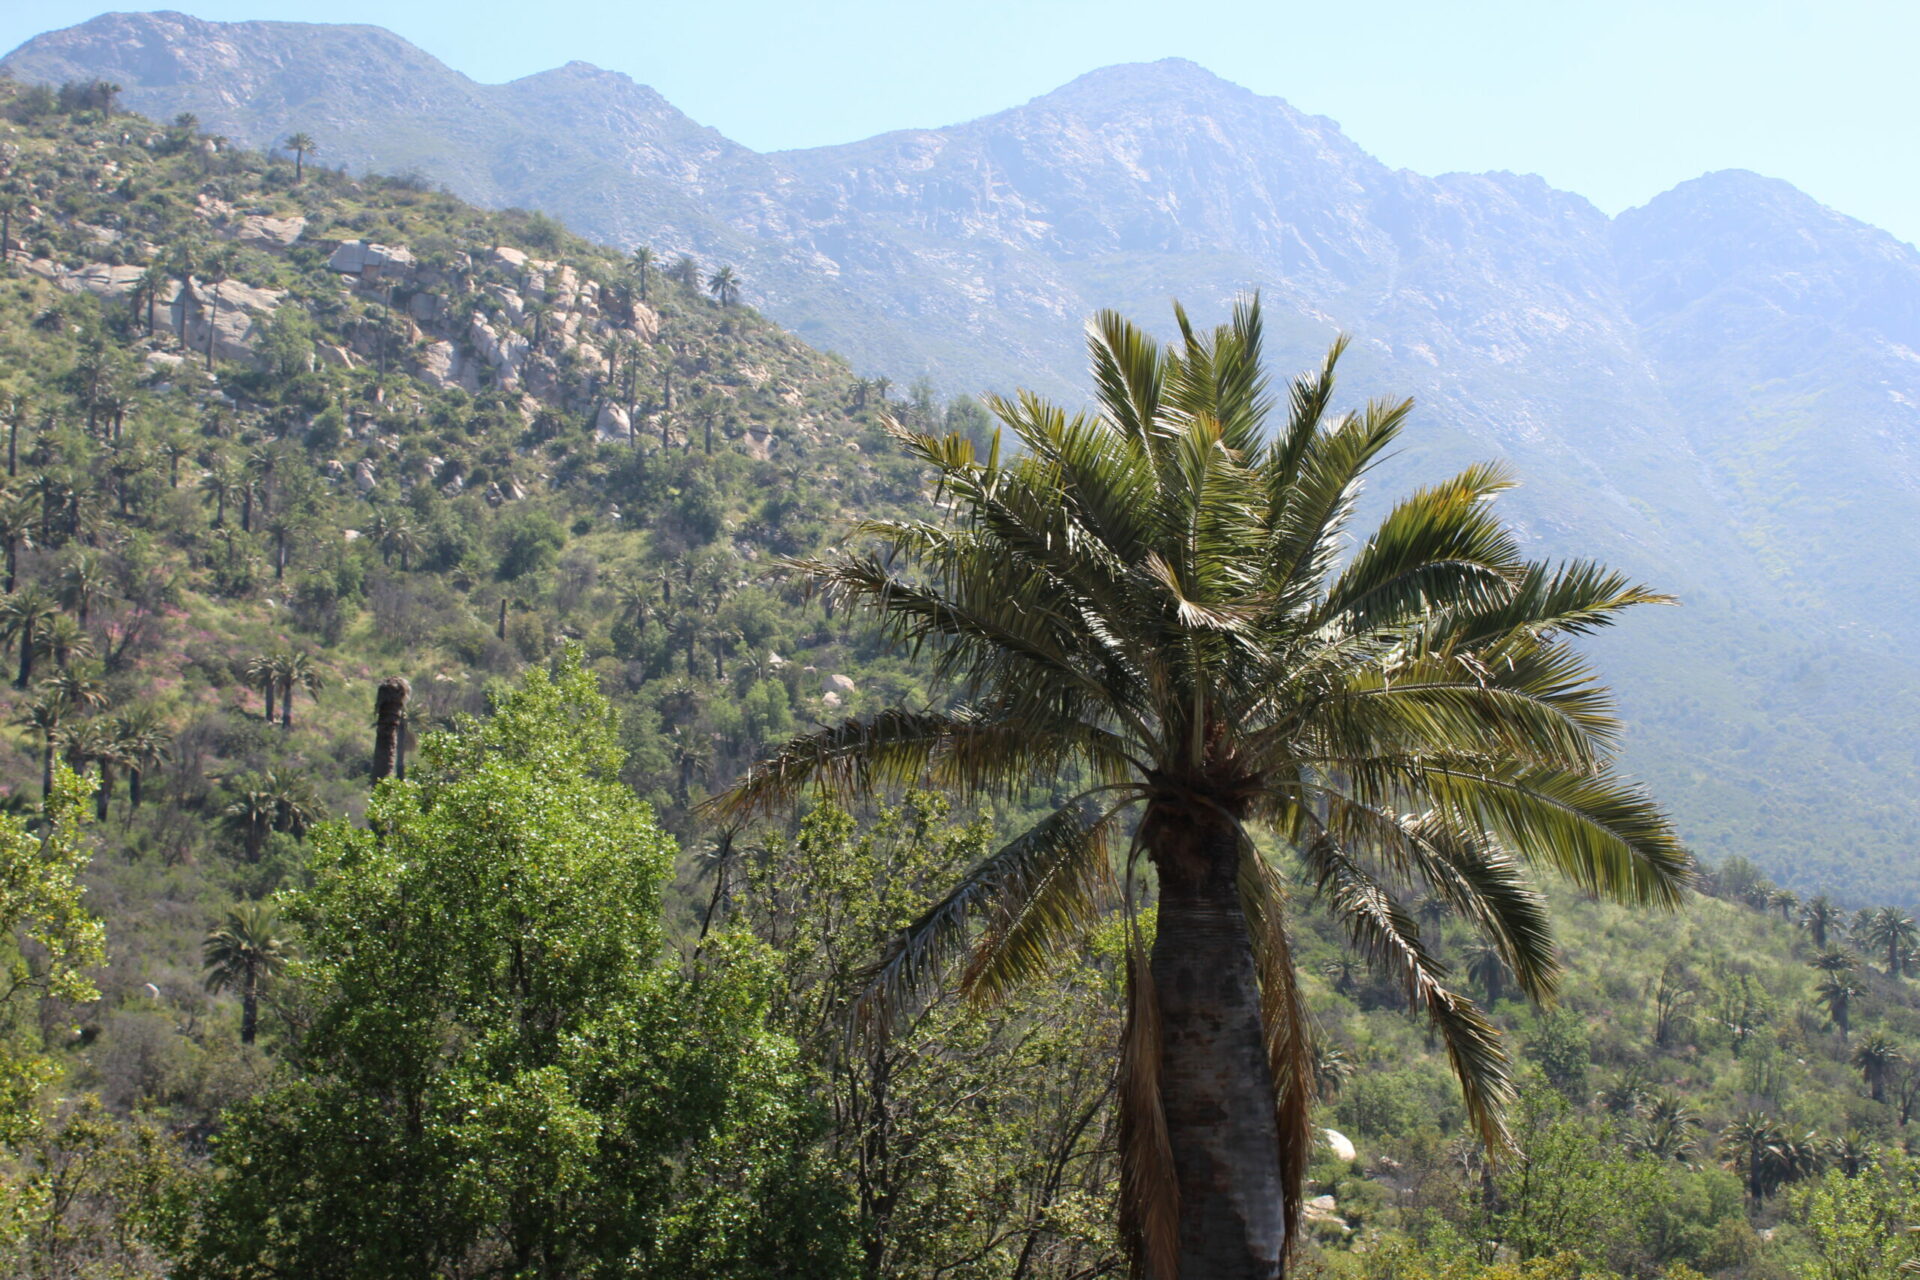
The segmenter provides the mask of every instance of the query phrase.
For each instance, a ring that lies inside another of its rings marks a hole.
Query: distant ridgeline
[[[1417,398],[1416,432],[1381,477],[1386,489],[1490,456],[1510,462],[1522,484],[1501,502],[1541,555],[1594,555],[1680,597],[1685,608],[1635,622],[1607,641],[1602,666],[1624,697],[1627,765],[1658,785],[1690,842],[1710,858],[1743,854],[1795,886],[1920,903],[1920,760],[1910,728],[1920,717],[1920,670],[1903,638],[1920,628],[1920,583],[1906,566],[1920,529],[1920,252],[1775,180],[1735,171],[1706,174],[1615,218],[1535,177],[1507,173],[1424,175],[1383,165],[1333,123],[1175,60],[1100,69],[1023,105],[948,128],[906,130],[843,145],[761,155],[704,127],[628,76],[577,63],[496,86],[477,83],[379,27],[271,22],[209,23],[178,13],[111,14],[33,39],[0,62],[22,82],[116,83],[123,104],[161,120],[196,112],[204,130],[264,150],[305,132],[324,163],[356,173],[407,173],[483,206],[535,208],[604,243],[733,265],[743,295],[807,341],[845,353],[856,368],[972,393],[1029,386],[1076,401],[1085,394],[1079,320],[1105,306],[1161,322],[1170,296],[1207,320],[1239,289],[1263,290],[1270,348],[1283,372],[1315,360],[1337,328],[1355,335],[1347,392]],[[500,317],[447,288],[456,260],[424,238],[338,224],[309,226],[303,246],[359,239],[406,248],[415,261],[391,282],[450,304],[396,302],[429,344],[405,368],[473,391],[484,368],[516,359]],[[465,242],[482,298],[497,284],[535,302],[528,281]],[[545,262],[568,256],[503,230],[496,238]],[[371,329],[346,345],[357,360],[383,359]]]

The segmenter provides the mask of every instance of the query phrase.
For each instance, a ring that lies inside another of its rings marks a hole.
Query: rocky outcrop
[[[328,269],[367,280],[384,280],[403,279],[414,270],[415,261],[410,251],[403,247],[391,247],[367,241],[346,241],[334,250],[327,263]]]
[[[299,216],[280,218],[263,215],[248,215],[229,225],[225,232],[230,238],[243,245],[272,252],[283,251],[298,242],[304,233],[307,224],[305,218]]]

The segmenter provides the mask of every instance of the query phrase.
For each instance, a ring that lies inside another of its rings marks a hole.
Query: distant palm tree
[[[269,725],[275,721],[276,696],[280,681],[280,650],[255,655],[247,661],[246,674],[250,684],[261,689],[264,702],[263,718]]]
[[[1781,1122],[1758,1111],[1746,1111],[1720,1134],[1720,1154],[1729,1169],[1739,1174],[1755,1204],[1762,1201],[1789,1180],[1789,1172],[1798,1161],[1792,1141]]]
[[[1353,947],[1400,987],[1445,1041],[1472,1120],[1487,1143],[1503,1144],[1509,1065],[1492,1024],[1435,961],[1399,901],[1404,889],[1448,893],[1458,918],[1495,942],[1522,992],[1539,998],[1556,988],[1559,966],[1545,904],[1527,868],[1555,867],[1591,892],[1663,909],[1679,902],[1693,866],[1657,806],[1611,771],[1611,704],[1564,635],[1585,633],[1658,596],[1594,565],[1529,563],[1490,503],[1510,482],[1497,467],[1477,467],[1403,499],[1356,551],[1346,528],[1362,478],[1392,447],[1411,405],[1374,404],[1352,415],[1329,415],[1338,344],[1322,368],[1270,399],[1261,367],[1260,307],[1248,301],[1220,329],[1201,334],[1177,311],[1183,341],[1167,349],[1118,315],[1101,314],[1091,332],[1098,411],[1078,415],[1028,396],[992,406],[1025,447],[1016,459],[978,453],[966,437],[896,433],[958,513],[951,526],[869,520],[859,532],[886,545],[793,566],[828,595],[869,608],[893,640],[939,653],[937,672],[961,694],[953,708],[889,708],[798,738],[756,768],[714,810],[732,820],[788,803],[814,785],[847,792],[931,777],[969,795],[1032,778],[1086,777],[1085,789],[970,871],[894,944],[861,1008],[881,1026],[967,951],[964,986],[978,1000],[1009,989],[1066,950],[1150,868],[1158,888],[1152,950],[1136,933],[1127,959],[1129,1020],[1118,1047],[1120,1175],[1127,1237],[1146,1270],[1160,1276],[1280,1275],[1311,1140],[1307,1019],[1296,984],[1287,890],[1250,833],[1263,828],[1292,849]],[[1141,805],[1130,854],[1114,848]]]
[[[1312,1066],[1311,1070],[1315,1095],[1321,1101],[1331,1101],[1354,1073],[1357,1067],[1347,1053],[1338,1047],[1315,1040],[1311,1047]]]
[[[70,710],[68,704],[56,695],[44,693],[16,714],[14,723],[38,737],[41,743],[43,798],[50,796],[53,779],[53,767],[61,740],[62,724]]]
[[[17,583],[18,557],[20,550],[32,549],[38,521],[36,507],[27,497],[0,497],[0,546],[4,551],[4,581],[1,585],[6,593],[14,592]]]
[[[1640,1124],[1628,1134],[1627,1144],[1629,1151],[1665,1160],[1686,1161],[1697,1152],[1701,1123],[1697,1116],[1682,1100],[1672,1093],[1662,1093],[1645,1100],[1640,1109]]]
[[[41,626],[35,642],[37,652],[42,656],[51,658],[60,670],[65,671],[76,658],[85,660],[95,655],[95,645],[92,635],[71,615],[61,612],[56,613]]]
[[[143,786],[146,775],[154,766],[170,758],[173,738],[156,709],[150,706],[140,706],[123,713],[114,722],[118,745],[128,772],[130,811],[138,811],[143,800]]]
[[[82,669],[74,668],[61,671],[41,683],[42,692],[60,698],[69,708],[82,713],[91,713],[105,708],[110,700],[106,687],[95,673]]]
[[[216,508],[212,522],[212,528],[224,527],[227,504],[237,499],[243,482],[225,458],[215,460],[214,464],[200,480],[199,487],[208,500],[213,502]]]
[[[31,684],[34,659],[38,653],[41,630],[58,612],[58,606],[51,594],[37,584],[31,584],[0,598],[0,637],[19,644],[19,667],[13,687],[24,690]]]
[[[261,778],[251,777],[243,779],[234,799],[225,806],[224,813],[240,830],[246,860],[250,863],[258,863],[267,837],[273,830],[277,813],[278,799]]]
[[[642,244],[635,248],[631,256],[631,262],[637,279],[640,299],[644,302],[648,299],[648,277],[655,260],[654,250],[650,246]]]
[[[74,611],[80,624],[84,626],[89,622],[93,608],[112,596],[111,574],[98,553],[83,551],[73,556],[62,569],[59,576],[58,596],[63,606]]]
[[[1911,916],[1894,907],[1886,907],[1873,912],[1857,935],[1860,944],[1880,951],[1884,957],[1884,968],[1889,977],[1899,979],[1904,975],[1906,957],[1920,942],[1920,928]]]
[[[1768,906],[1779,912],[1783,923],[1791,923],[1793,910],[1798,907],[1800,901],[1797,894],[1790,889],[1780,888],[1772,891],[1768,896]]]
[[[1827,1010],[1831,1023],[1838,1029],[1844,1042],[1850,1032],[1850,1015],[1851,999],[1861,993],[1851,977],[1844,973],[1833,973],[1822,979],[1815,987],[1816,998]]]
[[[283,970],[294,952],[290,942],[281,935],[275,907],[269,903],[241,903],[230,910],[223,925],[208,934],[203,944],[203,961],[207,972],[206,985],[210,992],[237,991],[242,1001],[241,1043],[250,1045],[256,1041],[258,1002],[266,984]]]
[[[1464,950],[1465,972],[1468,978],[1481,986],[1488,1007],[1497,1005],[1503,996],[1503,984],[1507,971],[1507,964],[1500,947],[1484,939],[1477,939]]]
[[[1877,1032],[1854,1049],[1851,1064],[1859,1070],[1874,1102],[1885,1103],[1887,1084],[1894,1070],[1905,1061],[1905,1056],[1896,1042],[1883,1032]]]
[[[1826,895],[1820,895],[1808,901],[1801,911],[1801,922],[1808,931],[1816,949],[1823,950],[1827,948],[1830,936],[1844,925],[1845,914]]]
[[[1809,962],[1810,966],[1821,972],[1831,974],[1851,974],[1857,970],[1858,960],[1850,953],[1838,948],[1828,948],[1821,951]]]
[[[1875,1166],[1881,1149],[1857,1129],[1849,1129],[1843,1136],[1828,1141],[1824,1147],[1825,1157],[1846,1177],[1855,1179]]]
[[[723,265],[709,276],[707,283],[708,290],[723,307],[730,307],[738,301],[740,290],[739,280],[731,265]]]
[[[325,676],[316,666],[311,656],[302,650],[282,650],[275,658],[275,671],[281,687],[281,726],[284,731],[290,731],[292,724],[292,709],[296,690],[302,691],[317,699],[318,690],[324,686]]]
[[[296,158],[296,185],[302,181],[304,160],[306,156],[318,153],[319,147],[313,138],[305,132],[296,132],[285,139],[282,147],[293,152]]]

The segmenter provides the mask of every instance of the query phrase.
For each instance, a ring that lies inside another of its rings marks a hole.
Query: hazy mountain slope
[[[116,79],[129,105],[160,116],[191,109],[210,127],[262,146],[298,127],[319,136],[331,163],[423,174],[476,201],[537,207],[596,237],[735,263],[755,300],[805,338],[901,380],[927,371],[946,389],[1033,387],[1082,396],[1080,319],[1110,305],[1166,326],[1171,296],[1207,316],[1248,286],[1266,293],[1278,366],[1312,363],[1336,331],[1354,334],[1347,388],[1419,398],[1418,428],[1392,483],[1475,457],[1507,459],[1525,484],[1510,500],[1515,519],[1549,551],[1598,555],[1677,593],[1687,607],[1609,641],[1608,662],[1633,723],[1628,762],[1658,785],[1705,853],[1745,852],[1794,883],[1879,884],[1920,900],[1920,875],[1903,867],[1920,827],[1911,732],[1920,677],[1891,639],[1920,621],[1920,596],[1904,563],[1920,532],[1913,456],[1920,416],[1920,254],[1786,187],[1751,175],[1714,174],[1616,219],[1532,176],[1415,174],[1386,168],[1329,122],[1175,60],[1096,71],[1022,106],[949,128],[898,132],[842,146],[760,156],[696,124],[628,77],[577,63],[502,86],[478,85],[379,28],[201,22],[178,15],[112,15],[31,41],[2,64],[23,80]]]

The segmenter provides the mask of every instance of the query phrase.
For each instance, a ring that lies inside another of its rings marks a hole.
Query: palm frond
[[[909,925],[874,967],[855,1011],[855,1023],[884,1031],[931,989],[967,946],[971,929],[982,916],[988,920],[987,944],[967,975],[976,993],[982,997],[999,990],[1045,956],[1035,950],[1051,930],[1067,930],[1097,914],[1098,903],[1078,900],[1078,894],[1096,895],[1106,884],[1107,842],[1116,808],[1102,809],[1084,796],[1069,802],[969,870],[947,895]]]
[[[1179,1272],[1179,1225],[1180,1197],[1161,1094],[1162,1032],[1157,995],[1145,950],[1136,937],[1130,939],[1127,955],[1126,1014],[1117,1079],[1118,1139],[1121,1173],[1119,1203],[1121,1235],[1133,1262],[1133,1273],[1148,1280],[1177,1280]]]
[[[1473,1001],[1445,985],[1446,968],[1426,951],[1414,922],[1408,918],[1387,890],[1340,846],[1334,837],[1324,832],[1304,847],[1306,864],[1324,903],[1346,929],[1353,944],[1378,970],[1399,980],[1411,1005],[1424,1010],[1444,1042],[1469,1115],[1489,1151],[1503,1151],[1511,1145],[1502,1114],[1514,1095],[1509,1061],[1496,1030]]]

